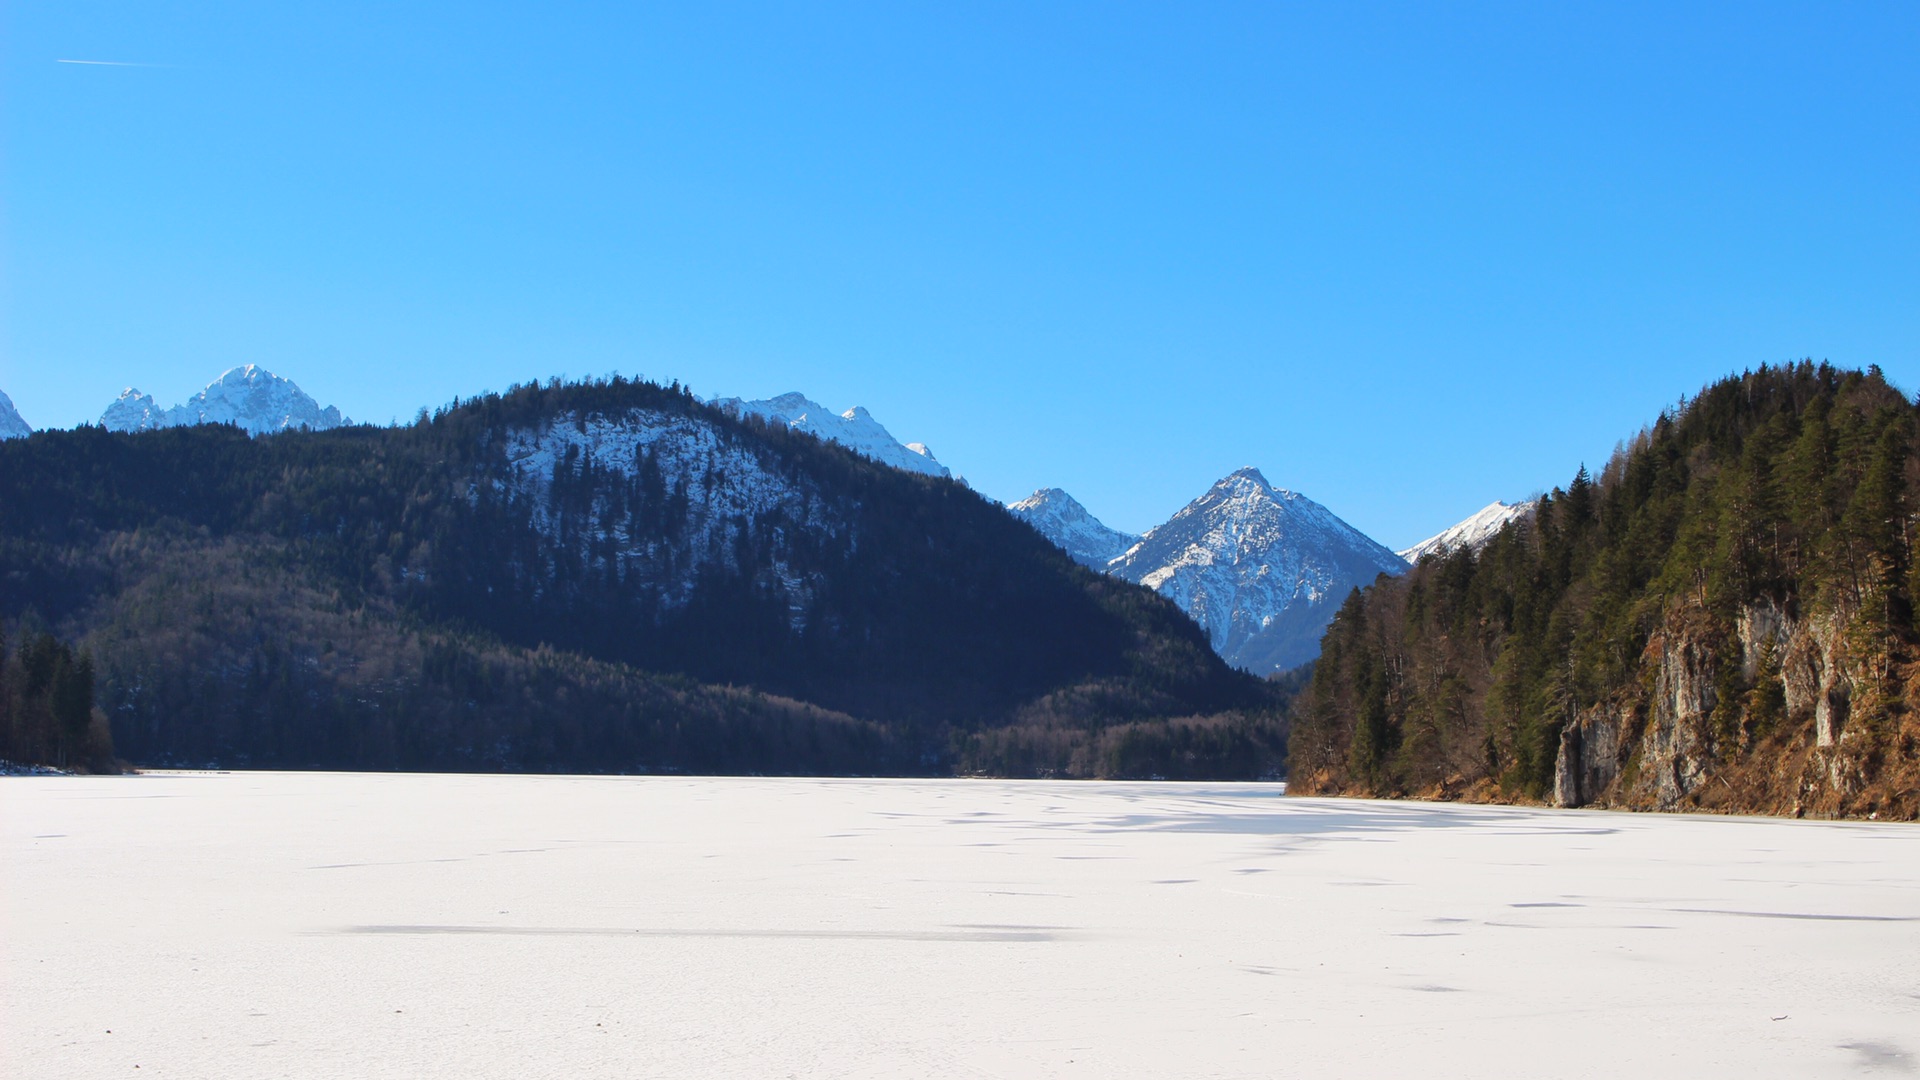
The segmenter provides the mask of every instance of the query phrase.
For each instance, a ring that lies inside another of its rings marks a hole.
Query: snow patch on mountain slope
[[[1478,551],[1494,538],[1507,524],[1532,514],[1538,500],[1527,500],[1513,504],[1496,501],[1464,520],[1398,553],[1409,564],[1417,563],[1423,556],[1443,554],[1448,551],[1462,549]]]
[[[950,477],[950,470],[935,460],[931,451],[921,442],[901,444],[865,408],[857,406],[836,414],[798,392],[791,392],[774,398],[749,401],[738,398],[716,399],[710,404],[738,415],[750,415],[845,446],[869,458],[902,469],[940,477]]]
[[[19,414],[10,398],[0,390],[0,440],[23,438],[31,434],[33,429]]]
[[[736,546],[745,538],[768,549],[767,568],[759,583],[784,597],[792,629],[801,630],[818,581],[790,565],[796,544],[814,545],[838,536],[842,529],[815,487],[771,469],[762,449],[697,417],[637,408],[618,417],[567,415],[540,429],[517,428],[507,435],[508,490],[527,500],[535,529],[551,542],[595,566],[656,583],[666,608],[686,605],[702,570],[718,567],[737,571]],[[654,515],[663,515],[675,523],[663,541]]]
[[[252,364],[231,369],[183,404],[163,409],[152,396],[129,387],[104,412],[100,423],[109,430],[126,432],[211,423],[231,423],[256,436],[291,429],[327,430],[352,423],[335,407],[323,407],[291,381]]]
[[[1217,651],[1232,664],[1262,674],[1291,668],[1316,656],[1321,634],[1347,593],[1385,573],[1403,573],[1407,566],[1397,556],[1304,495],[1271,486],[1257,469],[1246,468],[1229,475],[1110,563],[1109,573],[1153,588],[1185,609],[1207,632]]]
[[[1083,565],[1104,570],[1109,563],[1139,541],[1140,537],[1110,528],[1096,518],[1066,492],[1056,487],[1036,491],[1027,498],[1007,505],[1008,511],[1025,521]]]

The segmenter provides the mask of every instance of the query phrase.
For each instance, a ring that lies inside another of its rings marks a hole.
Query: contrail
[[[71,59],[56,59],[56,63],[101,66],[155,67],[162,65],[142,63],[91,60]]]

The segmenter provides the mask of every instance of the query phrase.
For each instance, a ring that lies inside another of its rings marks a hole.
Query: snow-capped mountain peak
[[[715,399],[712,404],[740,415],[750,415],[845,446],[871,459],[906,470],[944,477],[952,475],[922,443],[901,444],[864,407],[855,406],[837,414],[795,390],[772,398],[751,401],[738,398]]]
[[[256,436],[289,429],[327,430],[352,423],[335,407],[322,407],[290,380],[273,374],[257,365],[250,364],[230,369],[182,405],[162,409],[152,396],[129,387],[102,414],[101,425],[112,431],[135,431],[208,423],[231,423]]]
[[[1284,670],[1314,658],[1323,630],[1351,588],[1370,583],[1381,573],[1404,573],[1405,562],[1305,495],[1272,486],[1257,468],[1247,467],[1230,474],[1110,563],[1109,573],[1151,587],[1176,602],[1207,630],[1218,653],[1235,665],[1260,673]]]
[[[167,411],[158,406],[154,398],[128,386],[102,414],[101,425],[109,430],[126,432],[173,426],[168,422]]]
[[[32,428],[19,414],[8,395],[0,390],[0,440],[26,437],[32,433]]]
[[[1071,496],[1059,488],[1047,488],[1036,491],[1027,498],[1007,505],[1008,511],[1025,521],[1070,555],[1077,562],[1096,569],[1103,569],[1113,560],[1139,541],[1139,537],[1110,528],[1096,518]]]
[[[1214,484],[1215,489],[1224,487],[1231,488],[1239,488],[1249,484],[1265,490],[1275,490],[1258,467],[1249,465],[1236,470]]]
[[[1456,549],[1480,550],[1511,522],[1530,515],[1537,504],[1537,500],[1528,500],[1511,504],[1499,501],[1490,504],[1466,519],[1398,553],[1409,564],[1417,563],[1425,555],[1437,555]]]

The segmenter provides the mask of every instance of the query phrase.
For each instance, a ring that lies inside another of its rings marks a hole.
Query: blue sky
[[[1415,541],[1487,503],[1563,482],[1684,393],[1742,367],[1808,356],[1882,368],[1911,391],[1920,378],[1920,4],[939,4],[15,3],[4,11],[4,330],[0,385],[40,427],[91,421],[129,383],[175,403],[234,364],[260,362],[357,418],[379,421],[531,377],[628,372],[754,398],[797,388],[835,408],[864,403],[903,440],[921,440],[983,492],[1002,499],[1060,485],[1118,528],[1150,527],[1233,468],[1252,463],[1394,547]]]

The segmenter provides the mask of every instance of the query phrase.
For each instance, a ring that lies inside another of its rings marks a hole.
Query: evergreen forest
[[[105,714],[94,705],[96,675],[92,658],[43,630],[28,634],[18,651],[9,650],[6,636],[0,633],[0,760],[76,771],[105,772],[119,771]]]
[[[1669,410],[1619,448],[1596,478],[1583,468],[1484,548],[1426,558],[1408,574],[1352,593],[1328,631],[1310,684],[1296,704],[1289,750],[1293,791],[1795,814],[1915,817],[1920,811],[1920,685],[1914,604],[1920,585],[1913,549],[1920,487],[1915,404],[1874,369],[1854,372],[1809,362],[1761,368],[1714,384]]]

